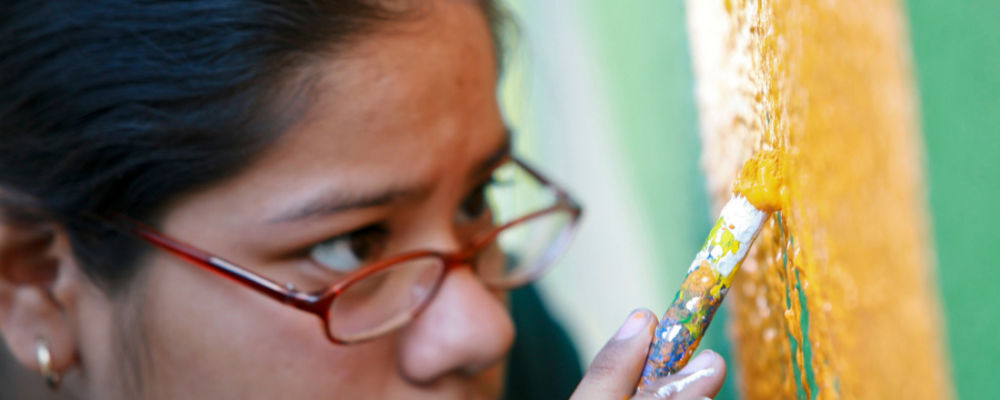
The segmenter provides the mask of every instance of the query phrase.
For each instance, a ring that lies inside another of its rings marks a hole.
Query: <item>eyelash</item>
[[[373,231],[383,238],[387,238],[392,235],[392,231],[385,221],[378,221],[373,223],[330,237],[315,243],[304,249],[299,253],[306,257],[310,257],[310,252],[312,248],[318,245],[343,238],[347,238],[368,231]],[[487,179],[483,180],[464,196],[462,203],[460,203],[458,209],[460,210],[462,205],[468,199],[479,192],[484,191],[486,187],[492,184],[498,184],[500,181],[496,179],[492,174]]]

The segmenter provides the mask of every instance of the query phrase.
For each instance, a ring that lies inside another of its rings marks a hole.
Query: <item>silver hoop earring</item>
[[[36,347],[36,353],[39,363],[41,373],[50,389],[55,390],[59,388],[60,382],[60,374],[52,369],[52,357],[47,342],[43,339],[39,337]]]

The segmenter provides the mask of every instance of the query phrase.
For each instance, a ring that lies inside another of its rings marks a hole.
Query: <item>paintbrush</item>
[[[723,208],[720,217],[710,232],[704,245],[691,264],[681,288],[657,327],[636,393],[641,393],[651,384],[658,379],[675,373],[685,366],[699,344],[715,313],[731,286],[735,276],[752,244],[771,213],[779,210],[783,200],[783,170],[778,152],[773,150],[760,151],[745,163],[736,181],[732,198]]]

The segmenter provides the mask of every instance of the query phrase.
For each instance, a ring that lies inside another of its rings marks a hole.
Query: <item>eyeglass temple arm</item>
[[[514,157],[512,159],[522,168],[544,185],[554,189],[558,197],[568,202],[574,209],[579,210],[582,208],[577,201],[564,190],[560,185],[556,184],[545,177],[535,169],[518,158]]]
[[[193,264],[200,266],[210,271],[249,287],[271,298],[284,303],[294,303],[303,308],[307,308],[315,302],[314,296],[298,291],[291,287],[286,287],[256,274],[223,259],[212,255],[193,247],[170,238],[141,223],[120,216],[106,220],[134,235]]]

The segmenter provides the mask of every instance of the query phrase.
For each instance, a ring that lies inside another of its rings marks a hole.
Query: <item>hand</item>
[[[643,368],[654,330],[658,322],[654,314],[647,310],[641,309],[633,312],[616,334],[597,355],[570,400],[579,400],[664,399],[679,400],[711,398],[720,391],[726,375],[726,365],[721,356],[709,350],[704,351],[692,360],[678,373],[658,380],[641,396],[632,397]]]

